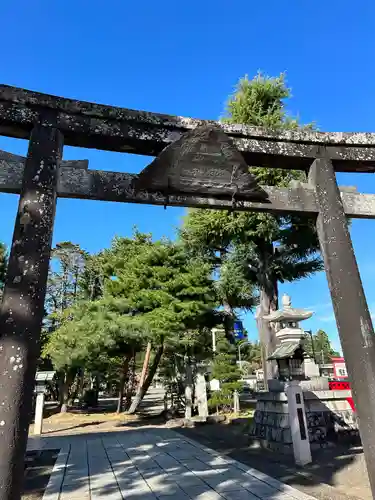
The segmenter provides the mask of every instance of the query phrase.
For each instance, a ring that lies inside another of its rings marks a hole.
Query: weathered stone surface
[[[155,156],[159,154],[164,148],[178,139],[186,132],[205,124],[218,126],[233,139],[236,146],[244,155],[246,162],[250,165],[259,165],[289,168],[307,168],[313,159],[320,155],[320,146],[327,146],[327,153],[337,171],[366,171],[371,172],[375,170],[375,135],[368,133],[327,133],[305,130],[279,131],[241,125],[235,125],[126,109],[73,100],[39,93],[0,84],[0,134],[13,137],[28,138],[32,127],[38,122],[41,111],[48,111],[53,118],[51,125],[56,126],[64,133],[65,143],[69,145]]]
[[[190,193],[206,196],[213,195],[238,199],[267,199],[267,193],[260,188],[241,154],[234,146],[230,138],[216,126],[204,125],[184,134],[176,141],[164,149],[156,159],[141,172],[135,182],[134,189],[160,192],[167,195],[171,194]]]
[[[313,164],[309,173],[309,181],[316,190],[316,198],[319,209],[317,220],[317,232],[324,261],[326,273],[344,356],[350,377],[354,400],[360,423],[360,429],[364,453],[372,490],[375,494],[375,449],[373,443],[375,428],[375,354],[374,329],[351,239],[346,216],[339,191],[333,166],[330,160],[326,158],[318,158]]]
[[[64,168],[60,168],[57,195],[63,198],[73,198],[132,203],[190,207],[211,208],[228,210],[233,208],[231,200],[220,199],[214,196],[206,197],[189,194],[173,195],[167,196],[161,192],[136,191],[132,185],[137,177],[136,175],[117,172],[86,170],[84,159],[78,167],[69,167],[70,161],[62,164]],[[237,201],[234,209],[240,211],[289,212],[312,214],[317,213],[314,190],[303,186],[284,188],[262,186],[268,197],[267,201]],[[345,212],[348,217],[363,218],[375,218],[375,195],[343,192],[341,194]],[[19,194],[21,189],[23,170],[23,161],[4,162],[0,158],[0,192]]]
[[[352,409],[347,399],[352,396],[351,391],[308,391],[304,393],[304,397],[310,442],[325,448],[328,443],[335,443],[343,440],[357,442],[359,438],[359,433],[358,416]]]
[[[306,413],[306,417],[310,443],[314,449],[329,447],[343,441],[358,442],[359,437],[358,420],[356,413],[352,411],[349,404],[345,407],[339,403],[346,402],[346,398],[351,395],[350,391],[308,391],[303,393]],[[251,439],[256,441],[263,447],[284,453],[292,453],[292,441],[289,421],[288,406],[285,393],[274,393],[270,392],[259,395],[250,434]]]
[[[44,312],[44,303],[48,273],[55,211],[58,171],[63,149],[63,137],[58,130],[37,125],[32,132],[25,169],[9,260],[2,302],[0,304],[0,330],[1,334],[0,347],[0,392],[1,396],[0,415],[1,426],[0,435],[0,446],[2,450],[0,457],[0,498],[20,498],[22,486],[20,479],[24,472],[23,461],[26,448],[31,411],[37,361],[39,354],[41,325]]]

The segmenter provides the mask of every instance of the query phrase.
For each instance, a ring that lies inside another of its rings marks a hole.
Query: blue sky
[[[158,112],[212,119],[216,119],[222,114],[225,102],[239,78],[246,74],[253,76],[259,70],[273,76],[285,71],[294,95],[288,106],[292,114],[298,114],[303,122],[315,121],[322,131],[374,131],[375,36],[373,32],[375,5],[372,0],[362,0],[360,4],[347,0],[288,1],[270,0],[265,2],[212,0],[183,2],[141,0],[137,2],[127,1],[34,1],[14,0],[1,6],[3,48],[0,69],[0,82],[39,91],[90,101]],[[92,252],[109,245],[114,235],[130,235],[135,224],[143,231],[152,231],[155,237],[172,236],[185,210],[76,200],[59,200],[53,241],[71,240]],[[306,328],[325,328],[337,347],[337,334],[325,274],[298,283],[282,286],[281,290],[291,294],[295,306],[312,308],[316,314],[305,324]],[[375,264],[372,254],[374,222],[354,221],[351,232],[370,307],[375,311],[375,292],[372,285],[375,275]],[[88,158],[92,169],[138,172],[150,159],[128,155],[65,147],[64,158]],[[10,244],[18,198],[0,193],[0,240]],[[360,191],[375,193],[375,182],[372,175],[339,175],[340,184],[357,186]],[[0,137],[0,148],[20,154],[26,154],[27,142]],[[252,337],[256,337],[255,323],[250,315],[245,321]]]

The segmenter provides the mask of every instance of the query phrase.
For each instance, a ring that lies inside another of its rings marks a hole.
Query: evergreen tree
[[[190,210],[185,220],[180,237],[191,250],[202,254],[215,263],[218,274],[229,258],[235,264],[242,281],[244,277],[249,284],[256,285],[259,291],[260,318],[278,308],[278,282],[292,281],[306,277],[322,269],[322,262],[317,254],[318,243],[313,220],[295,215],[284,216],[262,213],[244,212],[236,213],[206,210]],[[285,83],[284,74],[274,79],[259,75],[251,81],[246,77],[240,80],[235,92],[228,102],[225,121],[274,128],[296,128],[300,126],[298,120],[288,116],[285,107],[285,100],[290,97],[290,91]],[[251,171],[256,177],[260,184],[272,186],[288,186],[291,180],[305,180],[305,174],[299,171],[262,168],[251,166]],[[268,323],[260,320],[260,341],[264,347],[263,356],[264,361],[275,346],[275,336]],[[233,315],[231,308],[224,296],[223,305]],[[263,369],[267,372],[266,362]]]
[[[84,363],[91,365],[105,353],[109,357],[122,356],[124,360],[123,367],[126,366],[126,358],[138,352],[150,341],[153,348],[152,361],[147,375],[135,398],[129,412],[135,412],[153,379],[165,349],[176,349],[180,346],[193,347],[202,341],[202,332],[212,319],[215,298],[209,266],[202,262],[193,261],[186,253],[183,246],[166,241],[152,242],[150,236],[136,233],[133,238],[117,238],[110,249],[102,254],[101,268],[104,274],[103,283],[103,296],[97,300],[77,305],[64,311],[64,317],[59,321],[61,325],[52,336],[45,351],[45,355],[50,355],[56,365],[68,367],[69,363],[74,366]]]
[[[217,333],[216,346],[216,353],[213,360],[212,367],[211,378],[219,380],[220,384],[220,390],[214,391],[209,400],[208,403],[211,408],[221,409],[228,412],[233,406],[233,396],[235,390],[240,390],[242,385],[239,381],[241,374],[239,367],[237,365],[237,350],[235,345],[230,343],[224,333]]]
[[[315,357],[315,361],[319,364],[331,363],[331,358],[334,357],[340,356],[340,353],[334,350],[331,344],[328,334],[323,330],[319,329],[312,337],[312,339],[310,335],[306,335],[304,341],[304,347],[306,351],[311,357]]]
[[[48,312],[63,311],[74,304],[79,297],[80,289],[79,285],[85,266],[85,261],[87,257],[87,253],[81,249],[78,245],[68,241],[59,243],[52,249],[49,276],[47,287],[46,306]]]
[[[250,341],[241,348],[241,371],[244,376],[252,374],[258,369],[260,369],[262,365],[262,357],[261,346],[259,342],[250,342]]]

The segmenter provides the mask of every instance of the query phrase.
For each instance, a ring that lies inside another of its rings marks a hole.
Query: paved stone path
[[[29,439],[29,449],[43,449],[61,448],[44,495],[43,500],[182,500],[188,499],[207,500],[313,500],[313,498],[273,478],[204,446],[169,429],[152,428],[114,433],[34,439]]]

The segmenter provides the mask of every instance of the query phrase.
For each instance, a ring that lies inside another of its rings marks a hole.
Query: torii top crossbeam
[[[33,126],[43,117],[44,122],[57,127],[64,135],[64,143],[68,145],[152,156],[157,156],[163,149],[189,130],[208,123],[217,123],[197,119],[146,112],[70,99],[35,92],[5,85],[0,85],[0,135],[28,139]],[[272,131],[257,127],[219,123],[223,131],[229,136],[250,165],[284,168],[307,169],[315,158],[319,157],[323,146],[337,171],[348,172],[375,172],[375,133],[348,133],[320,132],[304,130]]]

